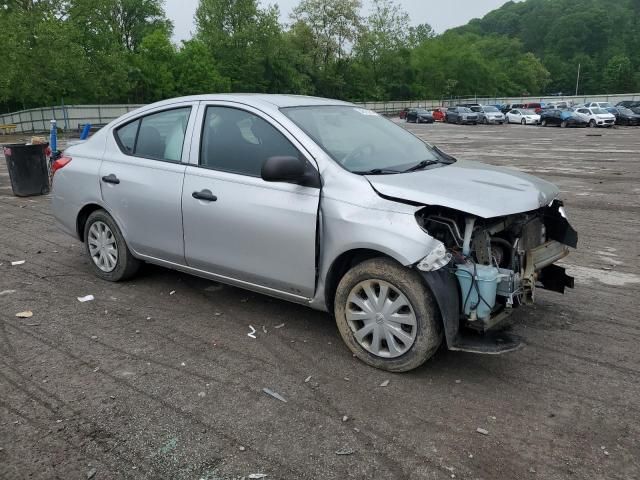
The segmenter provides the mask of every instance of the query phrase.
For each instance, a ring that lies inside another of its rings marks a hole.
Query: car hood
[[[534,210],[551,203],[560,193],[555,185],[533,176],[515,170],[469,161],[458,160],[454,164],[402,174],[366,176],[374,189],[383,196],[425,205],[435,205],[449,208],[486,218],[495,217]]]

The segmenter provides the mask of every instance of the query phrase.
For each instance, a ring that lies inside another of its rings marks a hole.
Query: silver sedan
[[[519,306],[532,301],[537,286],[561,292],[573,282],[555,262],[577,244],[577,235],[568,223],[555,186],[527,174],[453,158],[376,113],[345,102],[310,97],[248,94],[183,97],[145,106],[110,123],[84,143],[72,146],[53,165],[53,210],[62,228],[83,241],[95,275],[111,282],[131,278],[145,261],[331,312],[346,344],[364,363],[391,371],[405,371],[418,367],[436,352],[444,338],[449,349],[495,354],[515,349],[519,339],[493,331]]]

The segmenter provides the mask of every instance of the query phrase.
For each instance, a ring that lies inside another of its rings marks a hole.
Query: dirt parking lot
[[[527,339],[525,348],[503,356],[482,356],[441,350],[431,361],[412,373],[395,375],[368,368],[350,355],[329,316],[277,300],[149,265],[134,281],[113,285],[93,277],[81,242],[57,231],[47,197],[14,198],[3,157],[0,164],[0,479],[234,479],[260,473],[271,479],[616,479],[640,479],[640,325],[638,317],[640,289],[640,129],[591,130],[508,126],[458,126],[438,124],[407,127],[455,156],[520,169],[558,184],[572,224],[580,233],[579,250],[563,261],[576,279],[576,288],[563,296],[541,290],[536,307],[519,310],[513,331]],[[263,393],[266,387],[285,397],[286,404]],[[76,298],[90,293],[96,300],[81,304]],[[17,318],[15,313],[32,310],[32,318]],[[256,339],[248,338],[249,324],[257,328]]]

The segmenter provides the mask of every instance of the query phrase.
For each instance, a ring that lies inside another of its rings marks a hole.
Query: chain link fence
[[[56,119],[58,127],[66,131],[77,131],[82,125],[89,123],[95,126],[102,126],[130,111],[143,106],[138,104],[120,104],[118,105],[75,105],[38,108],[0,115],[0,125],[16,125],[16,133],[33,133],[50,131],[50,119]],[[454,97],[425,100],[416,100],[377,102],[360,102],[358,105],[385,115],[395,115],[405,108],[420,107],[426,108],[445,107],[465,103],[476,103],[488,105],[495,105],[519,103],[566,101],[575,104],[579,104],[594,101],[610,102],[614,104],[624,100],[635,101],[640,101],[640,93],[615,95],[519,97]]]

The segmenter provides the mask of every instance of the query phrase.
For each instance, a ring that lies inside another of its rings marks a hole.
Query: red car
[[[409,110],[409,108],[405,108],[400,111],[399,116],[400,119],[406,119],[407,114]]]
[[[542,111],[542,105],[539,103],[527,103],[521,108],[532,110],[534,110],[536,114],[540,114]]]
[[[434,120],[440,122],[444,122],[446,119],[446,108],[444,107],[438,107],[433,110],[433,116]]]

